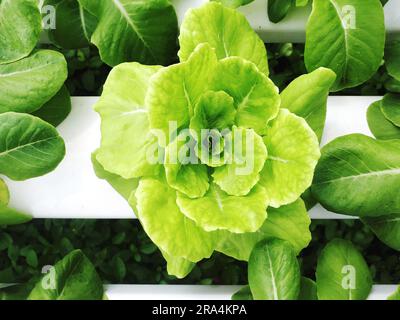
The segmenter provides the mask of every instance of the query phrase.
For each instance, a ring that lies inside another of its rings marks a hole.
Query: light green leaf
[[[155,64],[168,65],[175,59],[177,50],[176,46],[176,42],[178,31],[177,19],[175,11],[170,1],[164,0],[150,0],[144,1],[122,0],[101,0],[94,2],[91,0],[79,0],[81,5],[98,19],[98,24],[92,36],[91,41],[98,47],[102,60],[111,66],[115,66],[123,62],[136,61],[145,64]]]
[[[381,105],[382,101],[380,100],[375,102],[369,106],[367,113],[367,117],[368,125],[370,130],[377,139],[383,140],[400,139],[400,128],[396,126],[384,116],[381,109]]]
[[[194,109],[194,114],[190,121],[190,129],[195,130],[198,140],[201,136],[201,129],[214,129],[223,130],[231,127],[234,123],[236,111],[233,98],[223,91],[208,91],[203,94]]]
[[[191,262],[190,261],[180,257],[174,257],[165,252],[161,250],[164,258],[167,262],[167,271],[169,275],[172,275],[178,278],[178,279],[182,279],[186,277],[193,269],[195,267],[195,263]]]
[[[59,91],[67,77],[67,65],[64,56],[59,52],[48,50],[40,50],[23,59],[10,64],[0,65],[0,114],[9,111],[29,113],[35,111],[48,101]]]
[[[396,291],[387,298],[387,300],[400,300],[400,286],[399,286]]]
[[[228,230],[235,233],[253,232],[259,229],[267,217],[268,196],[263,187],[257,185],[245,196],[239,197],[229,195],[222,190],[217,185],[213,183],[207,192],[203,197],[196,199],[191,199],[179,192],[177,196],[177,203],[182,212],[189,218],[195,221],[196,224],[208,231],[221,230]]]
[[[381,110],[384,116],[397,127],[400,127],[400,94],[392,94],[390,93],[385,95],[381,103]]]
[[[377,217],[369,218],[362,218],[362,220],[366,225],[370,227],[377,237],[384,243],[390,247],[396,250],[400,251],[400,214],[392,214],[388,215],[385,215]]]
[[[52,43],[65,49],[75,49],[89,46],[91,36],[96,27],[97,21],[96,17],[91,14],[80,5],[78,1],[58,0],[45,0],[44,5],[50,5],[55,9],[56,15],[56,28],[48,28],[47,33],[49,38]]]
[[[29,55],[38,42],[41,30],[41,17],[37,0],[0,0],[0,19],[1,23],[0,32],[0,64],[13,62],[21,59]]]
[[[394,213],[400,213],[400,195],[397,190],[400,183],[400,140],[379,141],[360,134],[352,134],[335,139],[322,149],[322,156],[316,168],[312,189],[312,193],[321,204],[328,210],[343,214],[359,216],[379,216]]]
[[[266,189],[271,201],[270,206],[277,207],[294,202],[311,184],[313,177],[314,169],[320,156],[319,145],[318,140],[315,134],[303,118],[299,117],[282,108],[277,118],[273,120],[266,130],[266,134],[263,138],[268,150],[268,157],[263,170],[260,175],[260,184]]]
[[[38,110],[33,113],[33,115],[40,118],[56,127],[64,121],[69,114],[71,110],[71,99],[68,90],[65,85],[61,87],[58,93],[47,102]]]
[[[300,199],[293,203],[276,209],[272,208],[268,208],[268,216],[261,228],[257,231],[252,233],[236,234],[228,232],[221,232],[220,241],[216,250],[234,258],[238,260],[248,261],[251,252],[256,244],[262,240],[273,238],[277,238],[288,241],[293,247],[297,256],[301,250],[308,246],[311,240],[311,233],[309,229],[311,221],[303,202]]]
[[[357,86],[372,77],[381,64],[384,51],[385,35],[384,14],[382,6],[379,0],[370,0],[366,6],[364,0],[314,0],[313,9],[307,25],[306,32],[305,63],[309,73],[319,67],[326,67],[332,69],[338,77],[331,91],[337,91],[347,88]]]
[[[214,51],[208,44],[202,44],[197,48],[186,62],[170,66],[161,70],[151,79],[149,89],[146,98],[146,104],[149,109],[150,119],[150,125],[152,129],[162,130],[167,139],[166,144],[168,144],[171,138],[169,130],[172,122],[176,122],[177,129],[185,128],[189,128],[190,119],[194,114],[194,110],[202,95],[209,89],[211,78],[215,70],[217,63],[217,59]]]
[[[246,129],[234,127],[231,133],[225,138],[231,146],[232,151],[230,161],[223,166],[215,168],[214,172],[212,175],[216,184],[224,191],[230,195],[239,196],[244,196],[248,194],[252,188],[256,185],[260,178],[259,173],[263,168],[267,157],[267,150],[261,137],[255,133],[253,129]]]
[[[210,2],[198,8],[188,10],[183,21],[179,38],[180,46],[179,56],[181,61],[186,61],[199,44],[203,43],[207,43],[216,50],[217,57],[220,59],[233,56],[237,56],[254,63],[260,71],[268,75],[269,71],[266,50],[263,42],[251,27],[243,14],[233,9],[225,7],[218,3]]]
[[[74,250],[55,264],[54,269],[50,269],[48,273],[43,276],[36,284],[29,296],[27,300],[102,300],[103,296],[103,284],[93,265],[81,250]]]
[[[268,0],[268,16],[270,21],[274,23],[277,23],[284,19],[292,7],[294,3],[293,0]]]
[[[143,227],[150,239],[163,251],[174,257],[180,257],[193,262],[197,262],[203,259],[211,256],[215,246],[215,235],[205,231],[184,215],[176,204],[176,191],[167,184],[163,178],[142,178],[136,192],[138,216]]]
[[[7,206],[9,202],[10,196],[8,187],[4,180],[0,178],[0,204],[6,205]]]
[[[91,157],[93,168],[97,177],[100,179],[106,180],[121,196],[127,200],[129,200],[131,196],[136,190],[138,186],[139,182],[139,178],[125,179],[115,174],[109,172],[105,170],[103,166],[98,162],[96,158],[98,151],[93,152]]]
[[[299,294],[298,300],[303,300],[301,301],[308,300],[318,300],[316,283],[312,280],[308,278],[304,277],[301,277],[300,293]]]
[[[4,204],[0,202],[0,226],[5,225],[15,225],[24,223],[28,222],[33,219],[30,215],[20,212],[14,209],[8,207]]]
[[[151,161],[150,155],[154,156],[154,162],[158,159],[159,150],[152,150],[153,146],[157,146],[157,139],[150,131],[148,116],[148,110],[144,101],[148,87],[150,78],[161,68],[157,66],[146,66],[135,63],[124,63],[114,68],[111,72],[104,86],[103,93],[100,99],[95,106],[95,110],[100,114],[102,120],[101,125],[102,136],[101,145],[98,151],[96,158],[106,171],[117,174],[125,179],[129,179],[146,175],[154,175],[159,169],[160,165]]]
[[[368,296],[372,287],[372,278],[368,266],[359,251],[354,247],[352,243],[346,240],[338,239],[334,239],[326,245],[319,256],[316,273],[317,292],[319,300],[365,300]]]
[[[223,91],[229,94],[234,100],[235,107],[237,111],[236,114],[235,123],[241,127],[254,129],[258,134],[262,134],[268,122],[277,116],[279,110],[280,100],[278,89],[269,78],[258,70],[254,64],[238,57],[230,57],[220,61],[217,67],[213,81],[211,86],[214,91]]]
[[[183,136],[179,136],[167,146],[165,154],[165,165],[166,178],[169,185],[178,191],[179,191],[191,198],[196,198],[201,197],[205,194],[209,187],[209,180],[207,167],[205,165],[198,163],[199,161],[196,157],[193,150],[194,146],[190,147],[190,142],[186,141]],[[191,144],[195,144],[194,140]]]
[[[385,56],[386,68],[389,74],[393,77],[400,81],[400,40],[395,41],[387,42],[385,50]]]
[[[296,300],[300,291],[300,268],[294,251],[292,247],[288,242],[278,239],[272,239],[258,243],[252,252],[249,260],[248,269],[248,274],[249,284],[253,296],[255,300]]]
[[[40,119],[29,115],[9,112],[0,115],[0,173],[5,175],[14,180],[24,180],[43,175],[55,169],[64,157],[65,153],[65,146],[63,141],[56,130],[51,125]]]
[[[304,118],[317,135],[319,140],[321,140],[326,118],[327,99],[329,94],[329,91],[336,78],[335,73],[329,69],[323,68],[319,68],[308,74],[303,75],[293,80],[281,94],[281,108],[284,108],[299,116]]]
[[[247,285],[242,288],[234,294],[232,296],[232,300],[239,300],[244,301],[249,300],[253,300],[253,297],[249,286]]]
[[[238,7],[246,5],[254,1],[255,0],[210,0],[213,1],[218,2],[224,5],[225,6],[233,8],[238,8]]]

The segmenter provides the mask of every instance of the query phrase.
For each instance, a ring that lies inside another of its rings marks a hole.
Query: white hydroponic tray
[[[126,201],[109,186],[107,182],[96,177],[92,168],[91,159],[91,154],[100,144],[100,118],[92,108],[98,97],[72,97],[72,111],[68,118],[58,127],[59,131],[66,143],[66,157],[55,171],[47,175],[22,182],[7,181],[11,196],[11,206],[15,208],[31,214],[36,218],[133,218],[134,214]],[[322,145],[339,136],[352,133],[360,133],[371,135],[366,120],[366,112],[369,105],[382,97],[352,97],[348,96],[340,97],[333,96],[328,98],[328,105],[327,120]],[[309,212],[312,218],[350,218],[327,212],[319,205]]]

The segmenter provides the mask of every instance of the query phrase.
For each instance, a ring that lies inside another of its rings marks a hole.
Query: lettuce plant
[[[286,241],[276,238],[272,238],[257,243],[251,253],[248,265],[248,275],[249,285],[242,288],[232,296],[233,300],[349,300],[365,300],[369,295],[372,288],[372,277],[365,259],[351,242],[343,239],[334,239],[326,245],[320,254],[316,268],[316,282],[301,275],[299,264],[292,245]],[[393,295],[394,300],[397,295]]]
[[[179,63],[167,67],[143,65],[138,63],[123,63],[114,68],[108,78],[102,95],[95,108],[101,117],[102,144],[93,157],[96,173],[106,180],[129,201],[145,231],[162,252],[168,263],[168,272],[183,278],[199,260],[209,257],[216,250],[242,260],[248,260],[252,248],[258,241],[273,236],[279,237],[293,244],[297,253],[310,242],[309,219],[304,204],[298,197],[311,185],[314,170],[320,155],[317,136],[304,119],[281,107],[281,97],[276,87],[268,77],[267,55],[264,44],[254,32],[242,14],[212,1],[199,8],[189,10],[183,22],[180,35]]]
[[[0,1],[0,17],[1,21],[0,36],[0,174],[4,175],[11,179],[20,181],[43,175],[55,169],[64,157],[65,153],[65,145],[54,126],[60,124],[68,114],[71,107],[69,93],[63,85],[67,75],[67,64],[62,54],[49,50],[36,50],[35,48],[42,28],[39,4],[38,0],[17,0],[15,1]],[[3,195],[0,200],[0,225],[7,224],[15,224],[28,221],[30,217],[7,206],[9,201],[7,186],[1,181],[0,188]]]

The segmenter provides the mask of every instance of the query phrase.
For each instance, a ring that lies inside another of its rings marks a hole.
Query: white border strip
[[[108,285],[106,288],[106,295],[111,300],[193,300],[231,300],[231,296],[243,286],[234,286],[190,285]],[[368,300],[386,300],[389,295],[396,291],[397,285],[374,285]]]

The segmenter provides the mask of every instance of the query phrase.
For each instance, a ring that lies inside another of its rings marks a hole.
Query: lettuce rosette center
[[[299,197],[311,185],[314,169],[320,155],[317,137],[305,120],[280,107],[281,99],[277,88],[268,77],[267,55],[264,45],[240,13],[216,3],[209,3],[199,8],[189,10],[181,27],[179,63],[167,67],[147,66],[136,63],[124,63],[114,68],[108,78],[101,98],[94,109],[101,115],[102,144],[93,157],[97,170],[102,170],[102,174],[130,203],[147,234],[160,249],[168,263],[168,272],[183,278],[192,269],[195,263],[209,256],[216,250],[240,259],[247,259],[249,250],[256,238],[274,235],[279,231],[272,228],[274,219],[288,220],[290,216],[303,222],[297,224],[299,229],[309,225],[307,213]],[[306,243],[295,238],[297,247]],[[305,238],[310,236],[307,228]]]

